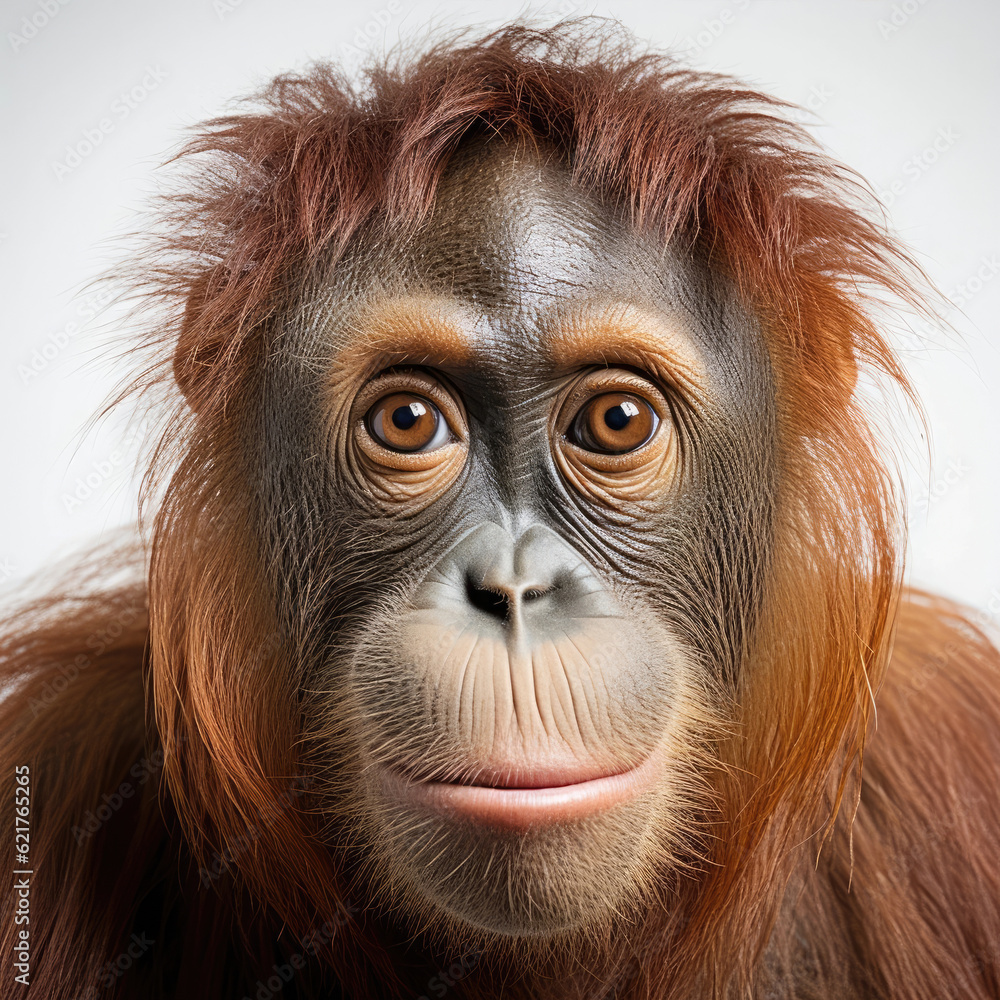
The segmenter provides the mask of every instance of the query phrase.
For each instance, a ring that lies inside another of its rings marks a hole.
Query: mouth
[[[393,794],[408,805],[435,812],[449,817],[503,830],[522,832],[531,828],[578,821],[605,812],[635,799],[655,786],[656,772],[655,757],[649,757],[636,767],[615,773],[590,776],[566,774],[563,780],[550,767],[488,784],[429,781],[415,781],[396,771],[387,770],[383,772]]]

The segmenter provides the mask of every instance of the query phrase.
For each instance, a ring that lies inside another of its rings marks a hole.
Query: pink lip
[[[532,779],[519,779],[520,788],[436,782],[413,782],[394,772],[384,772],[398,795],[408,802],[459,818],[504,829],[522,831],[532,827],[582,819],[633,799],[651,787],[655,778],[655,765],[651,757],[640,765],[627,771],[559,785],[540,786]]]

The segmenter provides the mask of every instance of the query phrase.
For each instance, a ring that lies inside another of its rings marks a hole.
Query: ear
[[[188,403],[196,413],[202,410],[213,389],[213,375],[218,373],[226,341],[226,324],[222,319],[219,303],[224,288],[220,268],[216,267],[202,274],[191,285],[173,358],[173,372],[177,384]]]

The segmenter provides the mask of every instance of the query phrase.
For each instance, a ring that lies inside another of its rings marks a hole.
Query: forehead
[[[451,294],[514,318],[521,312],[524,320],[540,317],[568,299],[581,303],[589,298],[622,299],[634,302],[659,298],[657,285],[672,273],[663,248],[637,234],[620,214],[572,181],[570,171],[552,149],[495,140],[466,147],[456,156],[442,180],[431,217],[417,244],[408,248],[413,270],[439,285],[442,278]]]
[[[455,154],[440,182],[431,214],[420,226],[393,235],[361,241],[337,267],[338,276],[325,290],[326,315],[313,325],[341,365],[353,371],[403,362],[470,366],[485,371],[514,357],[527,354],[560,367],[583,361],[622,361],[644,365],[647,350],[670,352],[673,363],[693,374],[707,345],[704,324],[691,303],[704,304],[704,295],[693,290],[698,276],[655,239],[636,232],[624,215],[576,183],[555,150],[495,139],[467,144]]]

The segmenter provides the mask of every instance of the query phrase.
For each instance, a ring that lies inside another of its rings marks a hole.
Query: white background
[[[594,13],[619,19],[641,39],[680,50],[695,67],[727,72],[816,112],[815,133],[832,152],[886,193],[894,227],[917,252],[933,280],[965,310],[949,313],[959,337],[904,338],[897,342],[925,403],[932,434],[933,463],[928,469],[917,427],[910,442],[911,580],[985,608],[1000,610],[1000,534],[996,500],[1000,480],[998,313],[1000,309],[1000,186],[997,182],[1000,6],[995,0],[752,0],[583,3],[555,0],[528,8],[499,0],[483,5],[412,0],[369,0],[340,5],[320,0],[180,0],[150,5],[118,0],[5,0],[0,17],[4,156],[0,162],[0,272],[3,292],[0,354],[0,594],[15,592],[28,573],[134,517],[137,486],[132,461],[119,453],[121,429],[113,423],[85,432],[85,425],[125,369],[102,351],[101,321],[87,325],[86,283],[116,259],[112,238],[130,229],[155,182],[155,165],[177,146],[185,128],[219,112],[275,74],[327,56],[354,66],[402,38],[412,42],[432,27],[491,26],[529,11],[548,24],[562,13]],[[114,126],[78,164],[67,152],[107,117]],[[82,502],[73,495],[88,475],[95,485]],[[69,338],[68,323],[84,329]]]

